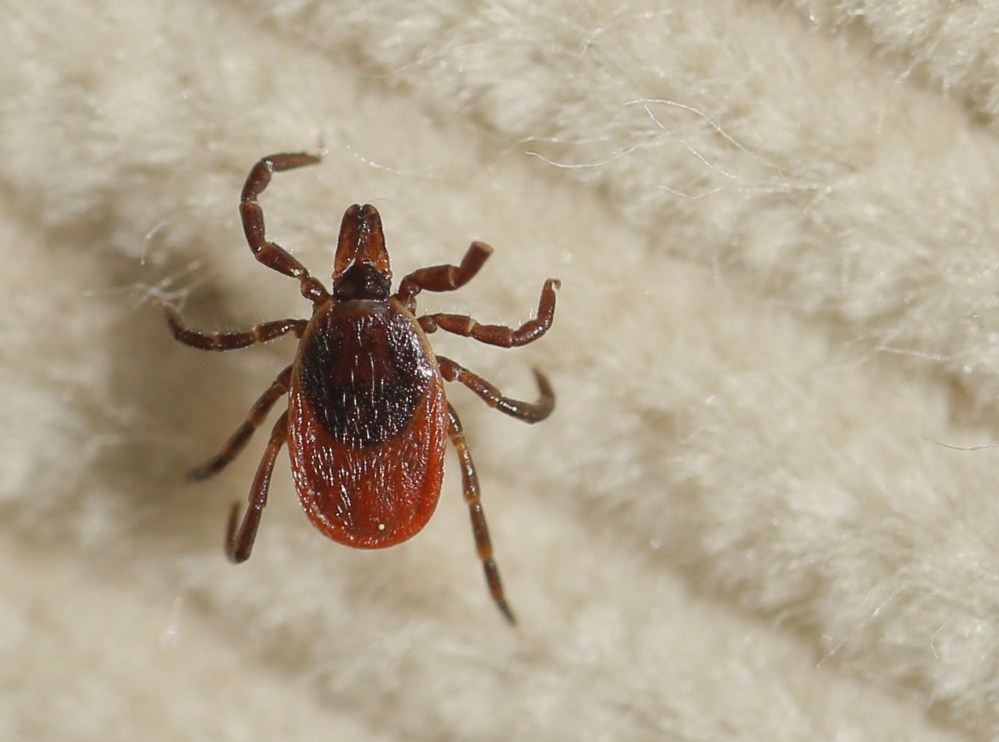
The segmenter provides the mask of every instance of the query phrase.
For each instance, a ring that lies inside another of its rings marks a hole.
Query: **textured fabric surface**
[[[999,452],[993,450],[999,385],[998,3],[745,2],[367,2],[23,2],[0,0],[0,252],[0,359],[0,740],[970,740],[999,738]],[[475,554],[453,453],[436,516],[417,538],[390,551],[356,552],[323,539],[300,511],[283,453],[252,559],[233,568],[220,548],[227,508],[245,498],[266,432],[218,478],[189,484],[183,472],[214,454],[294,353],[293,339],[217,356],[174,343],[153,300],[176,302],[191,325],[214,332],[308,312],[294,282],[257,264],[244,243],[235,205],[248,168],[265,153],[323,149],[321,166],[278,175],[262,198],[270,234],[326,281],[341,213],[352,202],[380,208],[396,278],[424,265],[458,261],[473,238],[496,247],[481,275],[456,294],[421,296],[423,310],[469,312],[482,322],[516,325],[533,315],[544,278],[562,279],[554,329],[537,344],[507,352],[437,332],[434,347],[521,399],[535,394],[530,367],[544,368],[559,394],[555,415],[534,427],[498,415],[461,387],[448,391],[470,436],[499,565],[520,624],[509,628],[490,601]]]

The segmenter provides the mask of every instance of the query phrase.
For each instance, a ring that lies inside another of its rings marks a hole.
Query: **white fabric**
[[[0,400],[0,740],[955,740],[999,737],[999,452],[992,450],[999,383],[998,3],[736,2],[262,2],[0,1],[0,252]],[[497,248],[483,272],[460,293],[421,297],[421,307],[515,325],[533,315],[544,278],[562,279],[554,329],[535,345],[507,352],[437,333],[434,346],[520,399],[534,396],[531,365],[549,372],[559,398],[554,416],[533,428],[493,412],[461,387],[450,393],[471,439],[499,564],[520,626],[510,629],[490,601],[474,551],[453,454],[436,518],[413,542],[382,552],[355,552],[322,538],[299,510],[283,453],[253,556],[239,568],[227,564],[220,544],[230,503],[244,500],[270,423],[228,470],[206,483],[186,483],[182,473],[216,452],[295,351],[293,340],[217,356],[175,344],[151,298],[180,302],[190,324],[213,332],[309,311],[294,282],[256,264],[244,242],[235,207],[245,173],[262,154],[324,148],[322,166],[278,175],[262,198],[271,234],[326,281],[341,213],[352,202],[372,202],[381,210],[397,279],[421,265],[458,261],[473,238]]]

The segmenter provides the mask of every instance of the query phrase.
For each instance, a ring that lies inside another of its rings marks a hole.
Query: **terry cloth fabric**
[[[203,0],[74,2],[0,0],[0,252],[0,303],[0,740],[749,740],[979,740],[999,738],[999,451],[995,451],[999,365],[999,73],[999,4],[844,0],[653,2]],[[236,568],[223,558],[222,535],[231,503],[244,502],[271,421],[227,470],[208,482],[187,483],[183,473],[215,453],[296,351],[293,338],[227,354],[201,353],[173,342],[154,300],[176,303],[191,326],[215,332],[310,312],[295,283],[253,261],[235,211],[245,173],[266,153],[324,150],[322,165],[277,175],[261,198],[270,234],[327,282],[340,215],[350,203],[374,203],[382,214],[396,280],[420,266],[458,262],[474,238],[496,247],[482,273],[458,293],[420,296],[420,310],[471,313],[478,321],[516,326],[533,316],[544,279],[561,278],[554,328],[537,343],[508,352],[437,332],[433,346],[520,399],[536,395],[531,366],[549,374],[559,399],[551,419],[532,427],[500,415],[458,384],[448,388],[477,462],[497,559],[519,624],[511,629],[490,601],[475,553],[453,453],[435,519],[410,543],[384,551],[353,551],[323,538],[302,515],[282,452],[252,559]]]

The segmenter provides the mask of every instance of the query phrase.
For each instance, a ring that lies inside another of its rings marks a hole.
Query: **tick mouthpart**
[[[354,204],[347,209],[342,220],[334,264],[333,279],[335,285],[343,279],[352,267],[365,265],[369,266],[382,275],[386,282],[391,281],[391,271],[380,216],[375,207],[369,204],[362,205]]]
[[[334,279],[333,294],[338,301],[363,300],[373,300],[384,301],[389,298],[390,290],[390,280],[374,266],[368,263],[355,263],[340,276]]]

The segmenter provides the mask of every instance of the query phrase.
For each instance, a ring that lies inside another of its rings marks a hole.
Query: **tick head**
[[[375,207],[369,204],[362,205],[354,204],[344,214],[339,235],[333,273],[333,294],[337,300],[344,301],[359,299],[384,300],[388,298],[390,290],[391,274],[380,217]]]

